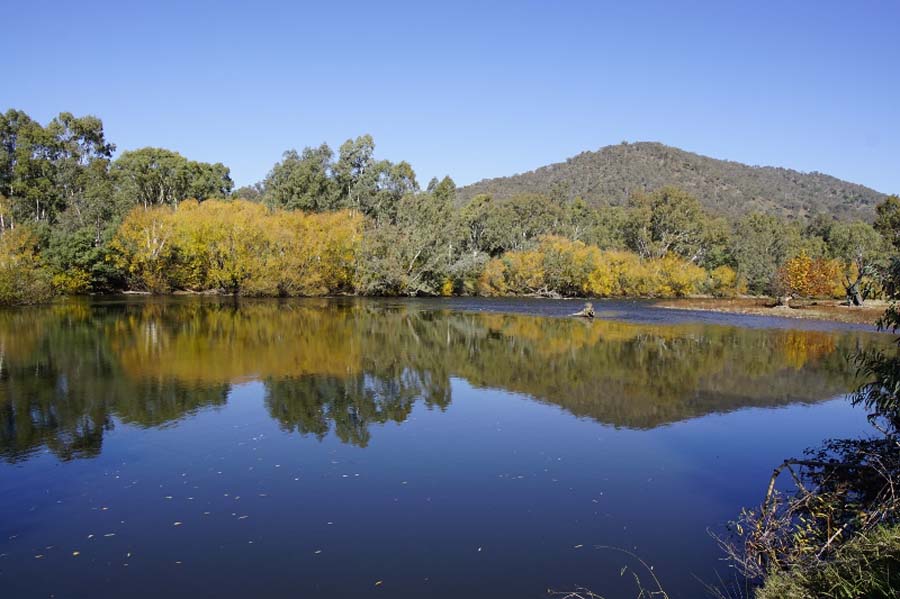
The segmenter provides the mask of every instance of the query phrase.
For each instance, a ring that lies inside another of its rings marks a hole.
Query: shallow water
[[[650,575],[615,546],[641,555],[674,598],[702,596],[701,582],[733,577],[709,535],[746,506],[758,502],[774,465],[829,436],[865,434],[865,417],[842,398],[855,384],[849,357],[855,350],[888,338],[857,328],[805,321],[660,310],[639,302],[600,302],[595,323],[557,317],[577,310],[578,303],[531,300],[387,300],[230,301],[188,298],[111,300],[0,312],[0,581],[6,597],[245,596],[537,597],[583,585],[610,597],[636,595],[633,578],[619,574],[627,564],[648,584]]]

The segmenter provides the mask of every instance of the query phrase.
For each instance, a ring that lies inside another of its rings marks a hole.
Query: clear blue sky
[[[62,110],[102,117],[109,138],[122,150],[152,145],[175,149],[191,159],[225,162],[239,186],[261,179],[285,149],[327,142],[335,148],[348,137],[371,132],[380,157],[411,162],[422,182],[449,173],[459,184],[519,172],[619,141],[654,140],[711,156],[745,162],[821,171],[887,192],[900,193],[900,1],[652,2],[385,2],[105,2],[53,2],[0,0],[4,23],[1,39],[0,110],[16,106],[44,123]]]

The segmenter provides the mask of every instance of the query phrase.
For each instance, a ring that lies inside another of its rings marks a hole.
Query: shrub
[[[209,200],[201,203],[191,200],[182,202],[175,208],[135,208],[124,220],[111,243],[118,263],[128,274],[132,287],[160,293],[179,288],[194,291],[214,289],[245,295],[312,296],[351,290],[360,240],[361,218],[345,212],[310,214],[298,211],[269,211],[261,205],[241,200],[231,201]]]
[[[878,527],[872,531],[858,536],[839,549],[832,560],[825,562],[813,561],[785,572],[775,573],[767,578],[764,585],[756,594],[757,599],[822,599],[900,598],[900,526]]]
[[[54,295],[49,274],[43,265],[37,253],[37,239],[27,228],[20,226],[16,228],[0,232],[0,305],[10,305],[39,303],[49,300]]]

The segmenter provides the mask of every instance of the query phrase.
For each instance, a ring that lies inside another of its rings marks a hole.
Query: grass
[[[900,598],[900,525],[879,527],[850,541],[837,552],[833,559],[826,562],[811,562],[807,565],[795,567],[788,571],[773,574],[767,577],[763,586],[755,595],[756,599],[851,599]]]

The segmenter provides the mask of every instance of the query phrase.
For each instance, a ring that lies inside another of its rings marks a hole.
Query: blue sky
[[[44,123],[62,110],[102,117],[109,137],[122,151],[150,145],[175,149],[191,159],[225,162],[239,186],[261,179],[286,149],[328,142],[335,149],[348,137],[371,132],[380,157],[411,162],[422,182],[448,173],[460,184],[524,171],[611,143],[654,140],[718,158],[824,172],[894,194],[900,187],[900,1],[684,2],[312,2],[53,2],[0,0],[5,23],[0,43],[4,63],[0,86],[0,110],[16,106]]]

